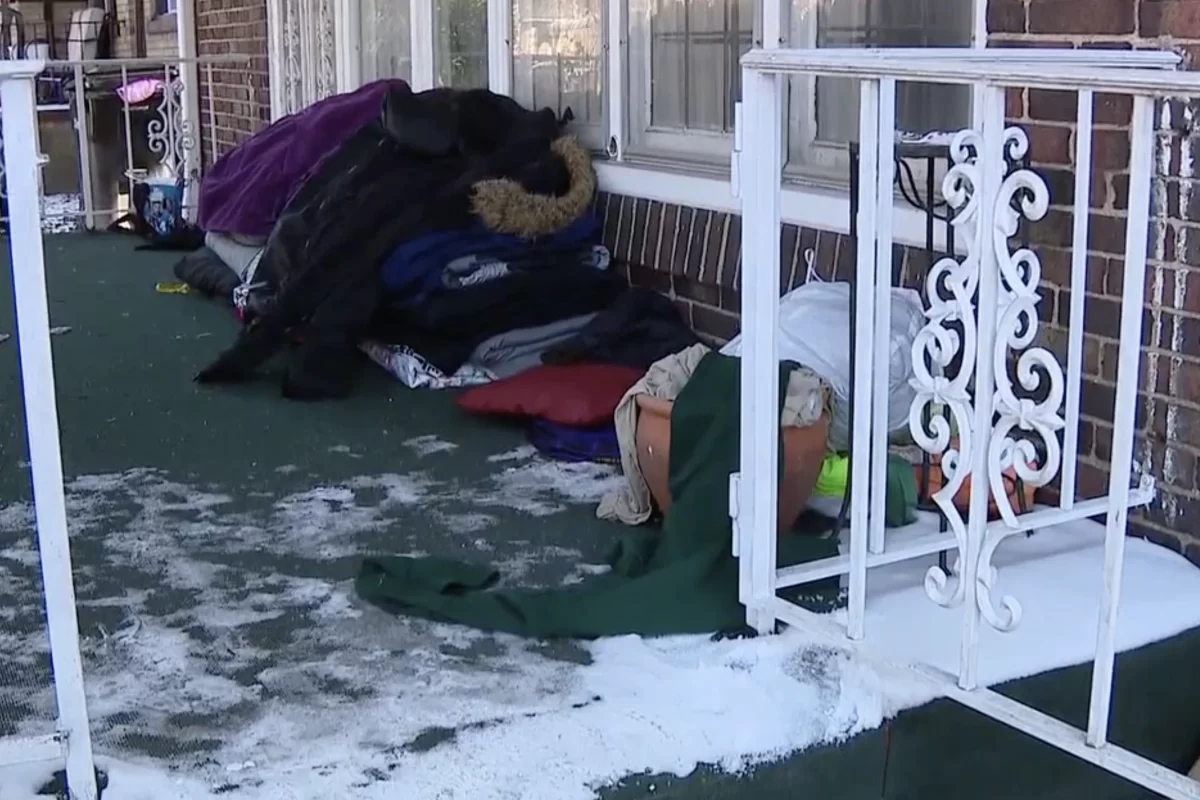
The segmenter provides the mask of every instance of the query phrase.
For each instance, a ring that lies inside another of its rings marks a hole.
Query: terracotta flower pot
[[[1036,488],[1019,480],[1014,468],[1010,467],[1003,472],[1004,483],[1010,506],[1017,515],[1033,509]],[[928,476],[928,490],[930,495],[940,490],[944,483],[944,478],[940,465],[940,458],[932,456]],[[963,513],[969,509],[972,477],[968,476],[953,498],[953,504]],[[1000,512],[994,497],[989,497],[988,518],[998,518]],[[922,484],[922,468],[920,464],[913,464],[914,476],[919,491]],[[951,447],[957,447],[957,440],[952,440]]]
[[[780,532],[790,530],[808,500],[816,481],[826,450],[828,419],[823,415],[815,424],[805,427],[790,426],[783,429],[781,441],[784,453],[784,473],[779,486],[778,525]],[[658,509],[665,514],[671,503],[668,480],[672,401],[639,394],[636,398],[639,410],[636,437],[638,463]]]

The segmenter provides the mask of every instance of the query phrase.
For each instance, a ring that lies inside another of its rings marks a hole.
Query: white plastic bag
[[[850,348],[853,325],[850,306],[850,284],[846,282],[826,282],[811,280],[781,297],[779,313],[779,358],[808,366],[831,385],[834,397],[829,439],[834,449],[846,449],[849,444],[849,402],[853,371]],[[909,410],[916,392],[908,382],[912,374],[911,350],[914,339],[925,323],[924,312],[919,293],[910,289],[894,288],[892,292],[889,361],[889,432],[907,427]],[[720,349],[725,355],[740,356],[741,338],[740,334]]]

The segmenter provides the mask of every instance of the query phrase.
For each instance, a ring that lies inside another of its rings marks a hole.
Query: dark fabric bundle
[[[387,307],[386,311],[377,315],[370,329],[370,337],[381,341],[409,346],[445,374],[452,374],[462,365],[481,342],[506,331],[543,325],[606,308],[625,290],[627,284],[616,274],[580,264],[563,264],[555,268],[528,273],[517,273],[474,286],[434,293],[417,306]]]
[[[381,299],[380,266],[399,243],[433,231],[471,227],[481,220],[489,229],[535,237],[564,226],[584,212],[594,192],[594,178],[577,182],[568,168],[560,121],[550,109],[530,113],[512,100],[484,90],[438,89],[415,94],[395,90],[387,95],[379,118],[360,129],[330,156],[289,202],[270,236],[255,277],[270,283],[278,293],[275,304],[252,320],[232,347],[196,376],[201,383],[247,380],[264,361],[283,347],[292,328],[303,328],[304,341],[292,360],[283,387],[285,397],[315,399],[343,396],[350,390],[357,345],[365,335]]]
[[[698,337],[682,320],[673,302],[658,292],[642,288],[630,288],[613,305],[602,312],[574,338],[545,352],[541,358],[544,364],[566,364],[579,362],[608,363],[647,369],[661,359],[690,347],[699,341]]]

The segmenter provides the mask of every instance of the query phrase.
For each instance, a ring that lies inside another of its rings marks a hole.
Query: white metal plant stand
[[[1055,66],[1053,51],[939,50],[935,56],[891,55],[887,51],[759,49],[743,57],[743,97],[735,148],[734,170],[743,219],[741,467],[730,488],[735,550],[740,560],[740,593],[751,626],[772,633],[778,620],[822,636],[868,659],[879,660],[864,629],[867,574],[874,567],[950,549],[956,553],[952,570],[931,567],[924,582],[931,601],[962,614],[958,673],[901,664],[951,698],[1110,771],[1176,800],[1200,798],[1200,784],[1108,742],[1117,614],[1128,510],[1154,498],[1154,483],[1145,476],[1132,487],[1132,451],[1155,137],[1155,102],[1164,97],[1200,97],[1200,74],[1145,68],[1158,65],[1132,61],[1124,68],[1089,63],[1081,50]],[[849,554],[796,568],[777,569],[776,534],[778,415],[777,331],[780,248],[781,102],[789,75],[850,77],[861,79],[859,210],[857,228],[854,404]],[[927,282],[927,323],[912,347],[917,395],[909,418],[917,445],[940,458],[946,484],[932,497],[948,520],[949,530],[888,549],[884,535],[888,346],[893,243],[892,226],[896,81],[963,84],[974,87],[975,125],[953,137],[950,169],[942,185],[966,254],[951,254],[933,266]],[[993,556],[1004,540],[1020,532],[1101,515],[1106,518],[1105,565],[1087,730],[1080,730],[978,685],[979,639],[982,625],[1009,632],[1022,622],[1019,599],[998,594]],[[1076,483],[1093,110],[1095,92],[1133,95],[1129,196],[1110,480],[1107,497],[1078,501]],[[1036,251],[1012,245],[1020,224],[1032,224],[1046,215],[1051,197],[1039,175],[1016,164],[1029,145],[1023,130],[1005,125],[1005,91],[1009,86],[1071,91],[1078,94],[1071,305],[1066,366],[1037,342],[1040,262]],[[848,575],[849,595],[845,627],[776,596],[778,589],[836,575]],[[1012,509],[1002,476],[1010,468],[1028,485],[1045,486],[1061,474],[1060,505],[1019,515]],[[970,477],[970,503],[962,515],[951,500]],[[988,521],[989,502],[999,506],[1000,519]],[[930,405],[937,410],[927,427],[922,414]]]
[[[9,242],[16,311],[26,420],[36,512],[36,526],[44,588],[53,680],[58,710],[57,731],[47,736],[0,738],[0,766],[41,761],[64,763],[72,800],[96,800],[97,792],[82,670],[66,516],[40,215],[36,107],[34,81],[45,65],[38,61],[0,61],[0,110],[5,137],[3,143],[4,176],[10,200]]]

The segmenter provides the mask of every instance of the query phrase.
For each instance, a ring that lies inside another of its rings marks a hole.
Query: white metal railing
[[[42,574],[53,680],[58,712],[57,728],[50,735],[0,738],[0,765],[54,760],[63,764],[73,800],[96,800],[97,791],[83,678],[66,514],[39,205],[39,175],[35,81],[44,64],[34,61],[0,61],[0,121],[7,136],[2,145],[5,177],[12,199],[9,232],[10,259],[17,319],[20,362],[34,496],[36,528]]]
[[[129,209],[135,183],[150,179],[177,185],[183,191],[180,200],[185,216],[190,216],[196,205],[202,168],[201,131],[214,143],[217,136],[217,105],[221,102],[243,102],[251,106],[256,101],[248,73],[235,101],[216,96],[216,71],[244,68],[250,62],[248,56],[223,56],[47,61],[36,82],[40,125],[52,125],[56,116],[74,128],[79,180],[73,190],[65,192],[70,202],[51,207],[42,200],[47,222],[66,217],[91,229],[103,227]],[[0,169],[0,197],[9,192]],[[194,86],[201,74],[205,103],[201,103],[200,87]],[[134,96],[138,88],[146,90],[141,97]]]
[[[1116,628],[1128,509],[1153,500],[1154,482],[1144,474],[1133,487],[1133,440],[1149,225],[1156,99],[1200,96],[1200,74],[1137,67],[1156,66],[1129,58],[1128,67],[1116,67],[1109,52],[1100,66],[1081,50],[1047,70],[1054,55],[1043,51],[938,50],[936,56],[896,56],[885,51],[765,49],[743,57],[743,92],[733,167],[743,218],[741,466],[730,487],[735,551],[740,561],[740,593],[750,625],[767,633],[779,619],[880,661],[865,627],[867,575],[872,568],[945,550],[957,551],[954,568],[930,567],[924,585],[932,602],[962,611],[957,675],[922,665],[903,665],[947,696],[1174,800],[1200,798],[1200,784],[1108,742]],[[781,105],[786,79],[792,75],[858,78],[861,84],[856,286],[854,406],[848,555],[793,569],[777,569],[778,345],[777,339],[780,242]],[[976,101],[974,126],[955,135],[943,190],[967,254],[942,258],[927,278],[927,323],[914,343],[912,361],[917,396],[910,413],[910,432],[920,448],[941,459],[945,485],[932,496],[950,530],[889,544],[884,529],[888,388],[896,81],[971,85]],[[1022,622],[1018,600],[998,593],[992,558],[1003,541],[1020,532],[1095,516],[1105,517],[1105,560],[1087,729],[1082,731],[978,685],[979,643],[983,626],[1010,632]],[[1132,95],[1131,152],[1110,480],[1106,497],[1080,501],[1076,485],[1079,417],[1093,104],[1097,92]],[[1036,251],[1011,245],[1018,228],[1045,216],[1051,197],[1043,179],[1019,163],[1029,144],[1024,130],[1004,124],[1007,87],[1067,90],[1078,95],[1071,303],[1066,366],[1037,342],[1040,263]],[[778,597],[777,589],[835,575],[847,575],[849,593],[845,627]],[[1002,476],[1011,469],[1028,485],[1045,486],[1061,475],[1061,502],[1021,515],[1013,510]],[[952,499],[970,478],[969,507],[961,514]],[[989,522],[988,506],[994,501],[1001,517]]]

